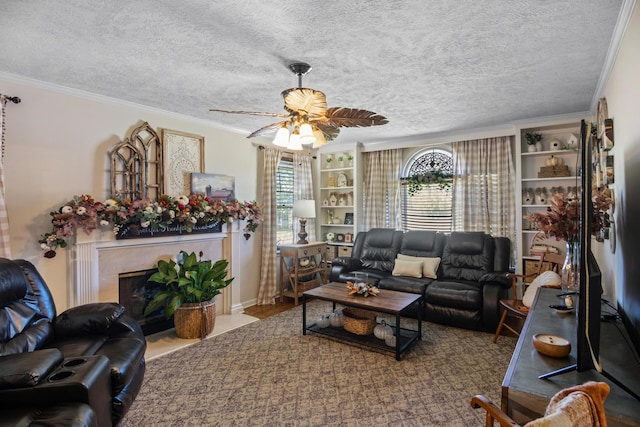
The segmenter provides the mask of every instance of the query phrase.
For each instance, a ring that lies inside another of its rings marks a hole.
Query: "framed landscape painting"
[[[191,193],[205,194],[209,198],[227,201],[235,200],[235,178],[231,176],[219,174],[193,173],[191,175]]]

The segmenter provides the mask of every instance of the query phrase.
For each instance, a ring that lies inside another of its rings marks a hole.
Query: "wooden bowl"
[[[548,334],[537,334],[533,336],[533,346],[538,352],[544,355],[557,358],[562,358],[568,356],[571,350],[571,343],[564,338]]]

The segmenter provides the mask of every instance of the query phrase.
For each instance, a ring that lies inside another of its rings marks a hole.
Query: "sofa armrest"
[[[492,273],[487,273],[483,275],[479,280],[479,284],[485,285],[490,284],[488,285],[494,284],[498,285],[506,289],[512,287],[512,280],[509,273],[503,272],[494,272]]]
[[[341,266],[346,267],[342,270],[346,272],[351,271],[362,268],[362,263],[360,259],[348,257],[337,257],[332,262],[332,266]]]
[[[499,301],[508,297],[508,291],[511,286],[511,282],[509,278],[509,285],[505,286],[502,282],[496,281],[487,282],[482,286],[483,298],[483,310],[482,315],[483,329],[486,331],[495,331],[501,315],[501,307]]]
[[[62,313],[53,320],[54,331],[57,338],[62,338],[83,335],[108,334],[109,329],[115,321],[119,319],[125,311],[125,307],[116,303],[91,303],[70,308]]]
[[[51,372],[59,366],[63,360],[63,354],[57,349],[44,349],[31,352],[19,353],[4,356],[0,356],[0,390],[5,389],[11,389],[29,387],[35,386]]]
[[[334,282],[336,281],[340,281],[339,278],[341,274],[356,270],[362,268],[362,263],[360,259],[348,257],[339,257],[332,260],[331,264],[330,281]]]

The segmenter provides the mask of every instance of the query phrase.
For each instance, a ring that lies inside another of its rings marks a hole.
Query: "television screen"
[[[591,125],[582,120],[581,125],[581,140],[582,144],[581,167],[581,214],[579,267],[580,275],[578,314],[577,359],[577,371],[583,371],[594,369],[601,370],[599,361],[600,347],[601,297],[602,292],[601,279],[601,272],[591,250],[591,227],[593,214],[592,191],[593,180],[592,153],[594,147],[591,129]]]

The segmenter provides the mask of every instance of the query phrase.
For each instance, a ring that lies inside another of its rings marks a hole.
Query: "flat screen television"
[[[592,162],[593,140],[591,136],[591,127],[582,119],[581,126],[581,141],[582,145],[581,160],[581,217],[579,255],[579,266],[580,278],[578,302],[577,370],[581,372],[587,370],[599,368],[600,344],[601,301],[602,290],[601,279],[601,272],[591,249],[591,226],[593,219],[592,184],[593,176],[593,166]]]
[[[578,294],[576,363],[556,371],[550,372],[538,377],[543,379],[574,370],[581,372],[591,370],[596,370],[638,400],[640,396],[626,386],[623,382],[609,374],[600,363],[601,312],[602,306],[602,274],[591,249],[591,230],[593,219],[593,167],[592,158],[594,139],[591,135],[591,126],[583,120],[581,124],[581,205],[580,235],[579,248],[579,285]],[[638,346],[638,330],[631,325],[627,325],[627,330],[632,338],[636,337],[635,345]],[[624,311],[622,315],[624,321]]]
[[[601,279],[601,272],[591,249],[591,225],[593,213],[592,192],[592,179],[593,170],[591,156],[593,145],[590,126],[582,119],[581,126],[581,153],[580,160],[581,182],[580,193],[581,201],[579,253],[579,270],[577,346],[576,353],[576,363],[561,369],[541,375],[539,378],[544,379],[567,372],[575,370],[582,372],[593,369],[601,370],[599,360],[600,348],[601,296],[602,292]]]

